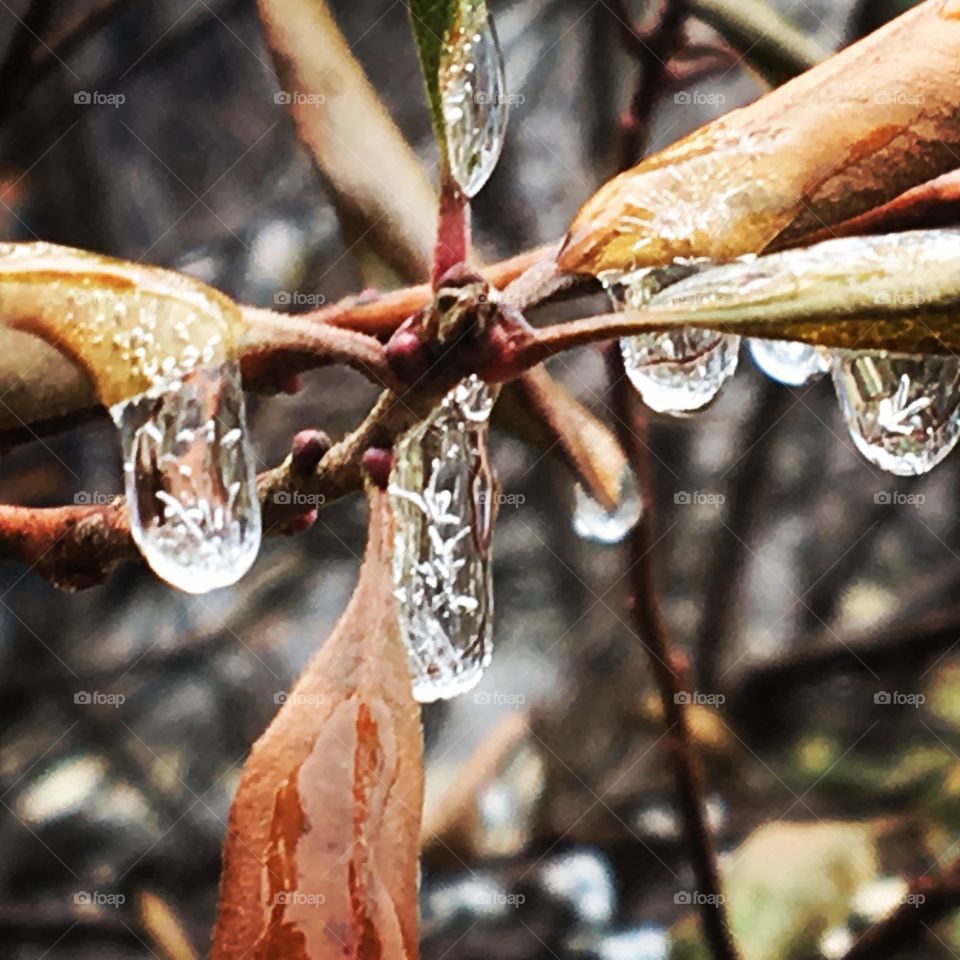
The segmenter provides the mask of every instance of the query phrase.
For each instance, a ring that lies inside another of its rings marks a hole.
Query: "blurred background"
[[[958,871],[950,869],[960,853],[960,539],[957,456],[917,481],[881,475],[853,451],[828,380],[794,390],[763,379],[744,349],[738,374],[711,410],[690,420],[652,420],[657,582],[674,643],[691,658],[694,732],[705,762],[709,806],[736,931],[747,959],[841,957],[860,933],[906,900],[908,878],[953,884],[941,911],[912,931],[904,957],[960,957]],[[225,821],[246,753],[307,659],[321,645],[350,596],[365,536],[365,508],[357,496],[329,506],[306,535],[266,540],[256,567],[237,587],[197,598],[172,591],[142,568],[126,565],[103,586],[73,595],[57,591],[20,565],[0,565],[0,955],[17,960],[204,956],[210,943]],[[507,501],[496,526],[496,657],[480,687],[454,702],[425,707],[428,789],[422,887],[424,958],[651,960],[706,957],[693,914],[698,894],[680,840],[680,822],[664,757],[658,703],[630,617],[627,548],[584,542],[571,530],[575,479],[507,391],[494,424],[494,458]],[[332,302],[370,283],[345,238],[334,197],[274,95],[279,88],[253,0],[170,0],[166,4],[59,2],[36,25],[29,61],[0,67],[0,237],[43,239],[188,271],[244,302],[273,307],[277,291],[297,291],[301,305]],[[655,19],[657,4],[539,0],[493,3],[515,104],[504,159],[474,208],[479,253],[491,261],[561,237],[580,204],[625,160],[623,116],[637,81],[637,61],[623,41],[622,16]],[[404,2],[336,0],[330,4],[356,56],[429,171],[437,161]],[[79,491],[108,495],[122,488],[116,432],[103,420],[7,452],[0,463],[0,501],[41,506],[72,502]],[[648,146],[660,147],[763,91],[762,79],[710,25],[691,20],[686,74],[662,83]],[[308,374],[298,395],[252,398],[251,417],[261,469],[282,460],[296,431],[313,426],[341,436],[369,409],[376,391],[356,374],[331,367]],[[769,0],[815,52],[837,49],[911,5],[880,0]],[[610,424],[608,371],[600,348],[561,356],[549,369],[585,405]],[[57,39],[102,8],[102,25],[64,52]],[[29,4],[0,3],[0,37],[7,44]],[[539,311],[536,320],[565,316],[563,305]],[[109,104],[77,93],[119,94]]]

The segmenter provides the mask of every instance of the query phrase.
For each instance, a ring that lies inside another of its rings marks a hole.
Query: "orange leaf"
[[[214,934],[213,960],[344,960],[413,960],[418,954],[417,909],[419,834],[422,804],[422,744],[419,709],[413,699],[405,651],[400,638],[390,563],[393,522],[386,493],[370,490],[370,534],[356,592],[329,639],[308,666],[269,728],[255,745],[248,760],[231,813],[222,874],[220,912]]]
[[[668,264],[678,257],[703,257],[720,260],[782,247],[816,230],[862,214],[914,186],[956,167],[960,150],[960,6],[957,0],[928,0],[880,30],[748,106],[722,117],[604,185],[577,215],[558,260],[564,272],[595,274]]]

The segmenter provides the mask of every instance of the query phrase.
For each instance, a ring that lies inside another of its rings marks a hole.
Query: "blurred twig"
[[[614,407],[623,445],[636,471],[643,499],[643,513],[630,538],[630,571],[633,583],[633,613],[638,637],[645,649],[659,694],[666,723],[665,741],[686,837],[688,855],[696,878],[701,928],[715,960],[737,960],[739,954],[727,918],[718,864],[706,815],[702,770],[695,749],[684,704],[685,661],[674,651],[661,613],[655,580],[654,553],[656,542],[654,527],[651,462],[647,442],[646,422],[635,416],[632,393],[618,349],[609,352]]]

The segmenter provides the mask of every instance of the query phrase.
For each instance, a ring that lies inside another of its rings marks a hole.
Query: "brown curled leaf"
[[[213,960],[342,960],[413,960],[418,954],[417,909],[419,838],[422,803],[422,746],[419,708],[413,699],[406,657],[399,634],[390,563],[393,523],[387,494],[370,487],[370,534],[356,591],[333,632],[290,693],[275,719],[250,753],[231,813],[221,883],[221,900],[212,953]]]
[[[812,232],[855,217],[955,167],[960,150],[960,0],[927,0],[880,30],[748,106],[721,117],[604,185],[577,214],[557,262],[565,272],[594,274],[665,264],[679,257],[723,259],[785,247]]]

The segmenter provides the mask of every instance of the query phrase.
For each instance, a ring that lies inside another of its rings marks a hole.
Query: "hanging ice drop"
[[[490,544],[495,513],[495,477],[488,456],[488,422],[494,399],[484,381],[472,376],[453,389],[430,418],[415,428],[398,444],[390,488],[396,523],[393,565],[402,634],[407,648],[416,699],[423,702],[452,697],[475,686],[492,655],[492,619],[493,609]]]
[[[667,332],[643,334],[621,339],[621,347],[626,373],[648,407],[656,412],[681,415],[702,409],[712,402],[736,371],[739,357],[740,338],[691,327],[682,327]],[[643,269],[626,275],[601,277],[616,309],[641,309],[653,300],[658,292],[700,269],[701,264],[679,262],[665,269],[653,270]]]
[[[830,361],[823,351],[811,345],[798,342],[769,340],[750,338],[747,342],[755,364],[769,378],[789,386],[802,386],[820,377],[830,369]]]
[[[887,471],[900,476],[916,476],[928,472],[952,450],[960,437],[960,360],[952,357],[904,357],[842,352],[834,355],[832,371],[837,395],[854,443],[867,460]]]
[[[121,433],[127,504],[133,537],[154,572],[173,586],[196,595],[233,584],[247,572],[258,554],[261,536],[261,518],[252,452],[246,430],[243,392],[238,364],[230,361],[219,368],[201,368],[162,389],[115,404],[110,411]]]
[[[574,532],[583,539],[603,544],[612,544],[621,542],[636,525],[642,513],[642,503],[636,475],[628,463],[624,468],[619,484],[619,501],[615,508],[610,510],[596,500],[578,482],[574,487],[575,506],[572,522]]]
[[[503,58],[492,19],[483,0],[465,0],[459,4],[458,18],[445,37],[439,69],[440,93],[447,155],[451,173],[467,199],[474,197],[486,183],[497,163],[503,146],[508,115]]]

